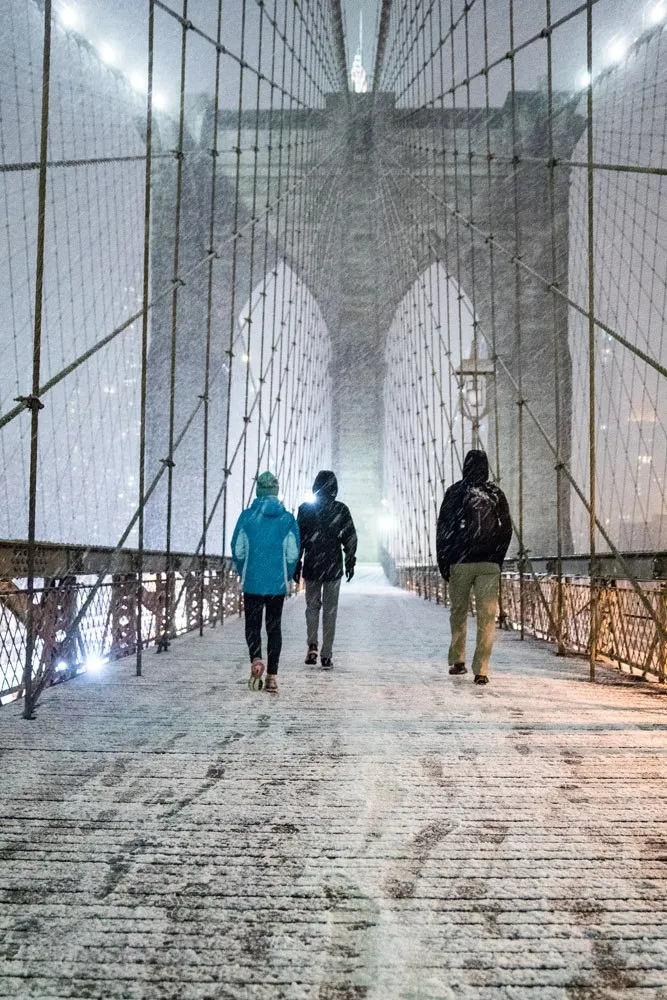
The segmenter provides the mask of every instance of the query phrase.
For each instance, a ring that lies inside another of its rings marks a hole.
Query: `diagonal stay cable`
[[[184,282],[213,259],[217,259],[224,248],[234,243],[244,232],[248,230],[266,215],[270,215],[277,205],[291,195],[315,173],[339,153],[334,148],[289,188],[283,192],[254,219],[251,219],[219,244],[217,248],[206,253],[204,257],[189,269],[179,275],[179,280]],[[98,352],[105,347],[142,317],[143,308],[126,319],[117,327],[46,382],[40,389],[39,397],[44,395]],[[17,397],[19,404],[0,417],[0,429],[9,423],[22,412],[30,406],[29,397]],[[172,294],[173,289],[171,284],[154,297],[147,307],[149,311],[163,299]]]
[[[622,567],[627,578],[636,593],[653,621],[662,641],[667,643],[667,629],[656,613],[629,564],[623,555],[615,545],[600,519],[596,515],[595,523],[603,539]],[[585,508],[590,514],[591,508],[583,490],[568,467],[567,463],[563,462],[559,453],[539,419],[533,411],[528,401],[524,401],[524,407],[554,458]],[[501,356],[497,355],[495,359],[514,388],[518,393],[519,385]],[[430,239],[428,232],[424,230],[426,240],[433,251],[437,250]],[[481,332],[488,346],[491,346],[487,335],[482,328]]]
[[[517,256],[496,239],[492,234],[484,231],[448,202],[433,192],[420,180],[418,176],[404,167],[391,153],[387,153],[398,169],[418,185],[429,191],[430,197],[444,207],[452,217],[457,219],[476,236],[483,240],[486,245],[491,245],[508,259],[516,267],[521,269],[544,286],[546,290],[558,297],[586,318],[590,318],[589,310],[579,304],[553,283]],[[595,325],[663,376],[667,378],[667,368],[625,338],[613,328],[594,316]]]

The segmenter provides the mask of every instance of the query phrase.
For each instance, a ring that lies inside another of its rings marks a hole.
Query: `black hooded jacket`
[[[325,470],[318,473],[313,484],[314,502],[301,504],[297,517],[301,539],[301,549],[297,573],[300,571],[303,559],[302,576],[307,580],[318,582],[333,581],[343,576],[343,550],[345,558],[345,569],[347,573],[353,570],[356,559],[357,535],[348,507],[335,499],[338,489],[337,479],[333,472]]]
[[[441,573],[445,579],[449,579],[449,568],[452,564],[478,562],[495,562],[501,567],[512,537],[512,528],[508,503],[502,490],[488,479],[489,472],[487,455],[481,450],[471,450],[465,456],[462,480],[455,483],[446,491],[437,522],[436,545],[438,564]]]

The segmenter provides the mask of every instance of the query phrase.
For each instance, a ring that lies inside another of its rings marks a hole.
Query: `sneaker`
[[[449,671],[449,675],[458,675],[467,673],[467,669],[464,663],[458,662],[450,666]]]
[[[474,683],[478,685],[485,685],[489,683],[489,679],[487,675],[478,674],[474,678]]]
[[[331,657],[326,656],[322,655],[320,658],[322,668],[327,669],[333,669],[333,661]]]
[[[309,644],[308,649],[305,660],[305,664],[310,665],[315,665],[317,662],[317,656],[318,648],[317,644]]]
[[[248,680],[248,687],[252,690],[261,690],[264,685],[263,677],[265,666],[262,660],[257,658],[252,661],[250,671],[250,676]]]
[[[268,674],[266,678],[265,686],[265,690],[268,692],[277,693],[278,691],[277,676],[274,674]]]

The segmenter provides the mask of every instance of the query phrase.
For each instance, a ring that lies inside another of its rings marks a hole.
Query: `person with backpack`
[[[464,459],[462,479],[447,488],[437,522],[436,545],[438,565],[443,578],[450,583],[450,599],[451,643],[448,656],[449,674],[456,675],[466,673],[465,657],[468,608],[471,590],[476,595],[477,635],[472,667],[475,684],[487,684],[489,663],[495,634],[500,572],[513,533],[508,503],[503,491],[489,480],[489,469],[487,455],[482,450],[469,450]]]
[[[301,541],[301,547],[295,577],[298,583],[302,572],[305,584],[307,639],[308,649],[304,663],[312,665],[317,663],[320,610],[322,611],[322,645],[320,653],[320,665],[328,670],[333,668],[332,652],[335,632],[340,586],[343,573],[343,561],[347,581],[352,580],[356,560],[357,538],[355,527],[348,507],[335,499],[338,491],[337,478],[331,470],[321,470],[316,476],[312,489],[314,501],[300,505],[297,515]]]
[[[300,544],[299,528],[295,519],[278,498],[279,482],[273,474],[267,471],[258,476],[256,484],[256,498],[250,507],[241,513],[232,535],[231,550],[235,567],[240,577],[244,604],[245,632],[251,663],[251,670],[248,685],[251,689],[262,689],[265,665],[262,656],[262,620],[266,610],[267,656],[266,691],[278,692],[277,675],[282,643],[281,621],[284,601],[298,560]]]

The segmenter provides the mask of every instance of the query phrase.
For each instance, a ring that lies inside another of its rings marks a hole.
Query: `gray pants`
[[[335,633],[339,594],[341,578],[333,581],[321,582],[305,580],[307,639],[308,645],[317,645],[320,609],[322,609],[322,622],[323,636],[320,654],[325,657],[331,657]]]

